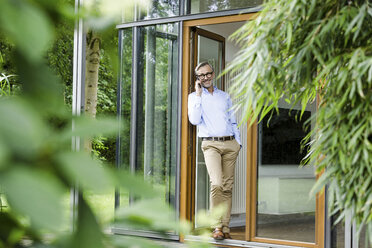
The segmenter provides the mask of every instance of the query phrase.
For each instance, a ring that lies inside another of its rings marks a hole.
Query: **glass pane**
[[[99,69],[96,63],[87,63],[87,67],[91,73],[98,69],[98,77],[97,82],[94,81],[94,77],[87,77],[85,84],[85,115],[99,119],[105,116],[115,117],[117,113],[117,78],[109,61],[110,59],[108,54],[102,49],[96,52],[94,46],[87,46],[87,58],[95,54],[99,53]],[[92,208],[101,224],[107,224],[114,219],[115,203],[115,188],[113,187],[104,192],[97,192],[90,190],[85,190],[83,193],[84,198],[89,202]],[[97,136],[89,140],[84,140],[84,149],[92,152],[94,158],[102,161],[102,166],[109,167],[114,167],[116,159],[116,137]],[[118,39],[116,34],[113,34],[111,38],[114,44],[118,45]],[[95,61],[94,59],[90,58],[86,61]]]
[[[138,65],[139,72],[142,76],[138,78],[138,97],[137,116],[138,120],[137,151],[137,165],[136,169],[137,173],[143,174],[144,178],[156,188],[162,192],[163,200],[175,207],[176,187],[176,152],[177,118],[178,60],[178,24],[166,24],[141,28],[140,35],[140,41],[143,45],[143,52],[139,51],[142,55]]]
[[[179,15],[179,1],[177,0],[151,0],[151,5],[146,8],[148,9],[140,9],[139,20],[148,19],[154,19],[158,18],[175,16]]]
[[[122,36],[121,45],[121,72],[120,76],[121,86],[121,96],[122,94],[121,103],[121,118],[120,123],[121,121],[120,146],[120,156],[119,167],[128,170],[130,169],[130,135],[131,121],[132,97],[131,93],[132,85],[132,33],[132,28],[128,28],[121,31]],[[123,189],[119,192],[117,192],[118,195],[115,200],[117,206],[121,206],[121,207],[129,205],[129,193]]]
[[[179,0],[154,0],[150,1],[148,6],[143,6],[143,4],[135,1],[135,4],[127,9],[123,10],[122,19],[122,23],[137,21],[142,20],[162,18],[166,17],[179,16]]]
[[[176,171],[177,161],[176,152],[177,144],[178,74],[178,24],[165,24],[153,26],[141,27],[137,29],[136,49],[137,62],[136,81],[136,104],[132,100],[132,79],[132,64],[133,36],[132,29],[123,30],[122,41],[121,79],[122,89],[121,111],[123,130],[121,134],[121,142],[120,151],[121,167],[133,170],[140,175],[156,189],[161,192],[161,200],[176,208],[176,198],[178,194],[176,188]],[[126,192],[120,192],[116,198],[116,205],[127,206],[137,200]],[[134,169],[130,163],[130,155],[135,159]],[[130,123],[134,114],[136,115],[136,124]],[[130,148],[135,145],[135,154],[131,154]],[[135,132],[135,140],[131,139],[131,132]]]
[[[131,22],[135,21],[136,15],[136,9],[135,5],[130,4],[130,6],[126,8],[126,9],[122,11],[122,18],[121,22],[124,23]]]
[[[367,229],[365,225],[362,229],[362,230],[359,237],[359,248],[370,248],[372,245],[372,237],[368,237],[367,234]]]
[[[265,117],[259,125],[258,175],[256,236],[260,237],[296,241],[315,242],[315,198],[309,198],[309,193],[315,181],[314,166],[299,167],[300,162],[306,153],[300,149],[300,142],[308,132],[304,127],[304,123],[310,118],[312,112],[310,108],[304,112],[301,120],[299,120],[298,110],[289,110],[288,107],[279,108],[279,113],[274,112],[271,118],[269,116]]]
[[[121,123],[123,127],[120,134],[122,147],[129,147],[130,126],[131,96],[131,80],[132,48],[132,29],[122,30],[122,51],[123,53],[121,83],[122,81],[122,100]],[[108,115],[115,116],[117,111],[117,79],[112,72],[112,69],[107,66],[108,55],[101,55],[100,73],[97,91],[97,116],[101,116]],[[114,219],[115,205],[119,205],[117,201],[120,201],[122,206],[128,205],[129,201],[128,193],[124,191],[118,192],[121,197],[115,197],[115,188],[112,188],[103,193],[99,193],[88,191],[83,192],[85,199],[89,202],[102,224],[107,224]],[[100,159],[109,163],[103,163],[107,166],[114,166],[116,159],[116,137],[98,137],[93,140],[92,147],[95,155]],[[129,149],[124,149],[121,155],[119,167],[123,168],[129,168]],[[117,37],[112,38],[118,43]]]
[[[191,0],[189,13],[194,14],[198,13],[211,12],[218,11],[235,9],[244,8],[255,7],[261,5],[263,2],[263,0]]]
[[[334,248],[344,248],[345,246],[345,224],[342,220],[335,225],[334,223],[331,223],[331,247]],[[337,214],[331,218],[332,220],[333,221],[337,219],[339,215]]]

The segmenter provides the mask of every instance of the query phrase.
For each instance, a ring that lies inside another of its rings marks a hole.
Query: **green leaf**
[[[140,200],[135,202],[129,207],[125,207],[118,210],[116,215],[117,225],[133,229],[152,230],[163,232],[175,231],[179,229],[178,225],[176,221],[176,215],[174,210],[170,208],[168,204],[161,199],[148,199],[144,200]],[[149,211],[149,206],[151,206],[151,211]]]
[[[372,82],[372,62],[371,60],[370,66],[368,72],[368,76],[367,80],[368,82]]]
[[[1,182],[5,190],[6,196],[11,208],[15,211],[30,218],[31,224],[40,229],[59,230],[64,224],[64,210],[62,204],[64,193],[63,185],[52,175],[40,170],[34,168],[30,169],[26,166],[14,165],[12,169],[6,173],[0,175]]]
[[[311,198],[312,197],[315,196],[319,191],[323,189],[326,184],[328,177],[327,179],[327,174],[325,173],[320,176],[320,177],[316,182],[311,190],[309,194]]]
[[[0,127],[0,138],[5,146],[6,145],[20,157],[29,157],[38,156],[37,151],[40,149],[48,134],[48,129],[41,120],[38,112],[33,109],[24,101],[14,98],[10,99],[0,99],[0,114],[1,118]]]
[[[99,135],[110,136],[114,136],[119,132],[120,128],[119,123],[116,119],[107,117],[103,118],[94,119],[86,117],[78,117],[73,119],[72,130],[70,129],[65,130],[61,135],[61,140],[70,140],[72,136],[77,136],[81,138],[91,138],[95,136],[101,136]]]
[[[357,150],[353,158],[352,163],[353,164],[355,164],[358,160],[360,156],[361,152],[361,149]]]
[[[53,37],[54,32],[53,31],[46,15],[38,8],[28,3],[28,1],[15,1],[1,0],[0,5],[1,13],[0,18],[1,28],[6,32],[9,39],[13,41],[22,52],[25,55],[32,61],[41,60]]]
[[[313,46],[312,51],[314,54],[316,58],[322,66],[325,65],[325,62],[322,55],[320,53],[316,47],[314,47]]]
[[[4,144],[0,139],[0,170],[4,168],[8,165],[7,162],[7,160],[9,156],[9,151],[6,145],[4,145]]]
[[[95,191],[96,192],[104,192],[108,190],[113,187],[114,183],[114,179],[112,175],[106,167],[99,161],[90,157],[88,153],[82,152],[66,152],[58,155],[59,166],[64,174],[70,181],[71,185],[79,184],[82,188]]]
[[[133,196],[151,198],[161,197],[160,192],[155,190],[150,183],[145,180],[141,175],[134,174],[128,171],[118,170],[115,174],[118,186],[122,187],[130,192]]]
[[[357,86],[359,95],[363,98],[365,98],[365,96],[363,92],[362,80],[359,78],[355,81],[357,81]]]
[[[73,243],[68,247],[77,248],[90,248],[92,247],[97,248],[101,248],[105,247],[103,244],[104,240],[104,236],[98,223],[91,209],[84,199],[80,197],[78,208],[78,212],[77,229],[75,233],[74,237],[72,241]]]
[[[356,147],[356,143],[358,139],[362,140],[362,136],[361,135],[364,130],[364,124],[360,129],[355,132],[352,137],[348,143],[348,149],[351,149],[352,147]]]
[[[289,49],[292,41],[292,24],[293,23],[289,22],[287,24],[287,49]]]

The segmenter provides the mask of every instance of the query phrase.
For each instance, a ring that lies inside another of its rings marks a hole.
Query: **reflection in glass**
[[[331,248],[344,248],[345,246],[345,223],[342,221],[341,221],[336,224],[335,223],[331,223]],[[335,221],[340,216],[337,214],[331,217],[332,221]]]
[[[175,16],[179,16],[179,0],[152,0],[148,6],[144,6],[145,4],[136,1],[134,5],[130,5],[129,9],[123,11],[122,19],[122,23],[131,22],[150,19],[154,19]]]
[[[366,226],[363,226],[363,227],[358,238],[359,240],[359,248],[368,248],[372,247],[372,240],[369,239],[372,239],[371,235],[368,240],[367,230]]]
[[[132,29],[122,30],[122,36],[121,87],[122,85],[121,120],[123,129],[121,133],[120,160],[120,167],[130,169],[141,175],[159,191],[162,192],[163,200],[176,207],[176,149],[177,119],[178,45],[178,24],[164,24],[139,28],[137,32],[136,56],[138,56],[136,78],[136,104],[133,103],[132,86]],[[116,199],[117,205],[126,206],[132,201],[127,192],[121,192]],[[130,156],[135,157],[134,168],[130,168]],[[136,115],[136,124],[131,127],[131,121],[134,114]],[[130,154],[130,147],[135,144],[135,154]],[[134,139],[131,139],[131,130],[135,130]]]
[[[131,22],[135,21],[136,15],[136,6],[131,4],[126,8],[128,9],[123,10],[122,18],[121,22],[124,23]]]
[[[89,116],[95,112],[98,119],[104,116],[114,116],[117,112],[117,78],[114,74],[110,66],[108,55],[103,48],[99,50],[99,67],[97,83],[86,84],[84,96],[85,96],[85,114]],[[97,192],[92,190],[84,190],[83,195],[84,199],[89,203],[95,213],[100,224],[106,224],[113,220],[115,208],[115,191],[114,187],[111,187],[104,191]],[[111,167],[115,163],[116,157],[115,153],[116,149],[116,138],[110,137],[98,136],[84,142],[84,147],[89,149],[94,155],[94,157],[102,161],[102,166]],[[118,40],[116,37],[112,37],[112,41],[118,46]],[[97,100],[96,104],[87,104],[95,101],[90,99],[95,99]],[[89,114],[88,110],[94,110]]]
[[[310,118],[311,112],[307,110],[299,121],[298,111],[279,108],[279,113],[274,112],[269,122],[269,116],[265,117],[259,126],[258,180],[256,236],[260,237],[287,240],[309,242],[315,243],[315,198],[309,199],[309,193],[315,181],[313,166],[298,167],[300,161],[304,155],[300,150],[300,142],[304,138],[308,131],[304,130],[304,122]]]
[[[261,136],[262,146],[262,154],[265,154],[261,158],[261,165],[299,165],[302,159],[306,156],[307,152],[304,148],[301,152],[300,142],[306,136],[307,132],[302,128],[311,115],[311,111],[305,111],[302,116],[301,120],[296,121],[297,111],[289,111],[289,109],[279,108],[279,115],[275,115],[270,121],[269,126],[265,124],[270,120],[268,116],[264,118],[262,128],[262,133],[265,134]]]
[[[139,88],[138,97],[142,99],[142,106],[137,107],[137,113],[140,120],[138,129],[141,134],[137,139],[138,148],[137,155],[138,161],[136,170],[144,176],[146,180],[150,182],[163,193],[164,200],[175,206],[176,133],[177,121],[177,82],[178,42],[177,38],[178,28],[177,24],[166,24],[143,28],[141,32],[141,39],[144,44],[143,56],[139,62],[143,66],[139,72],[143,75],[141,85]]]
[[[132,85],[132,28],[128,28],[121,31],[121,71],[120,75],[121,89],[120,117],[121,116],[120,122],[121,126],[120,141],[120,155],[118,163],[121,169],[130,170],[130,137],[131,119],[132,97],[131,93]],[[116,201],[115,206],[128,206],[129,202],[129,192],[122,190],[116,193],[120,195],[114,200]]]
[[[149,19],[154,19],[158,18],[175,16],[179,15],[179,1],[177,0],[152,0],[151,5],[145,9],[140,9],[140,12],[138,20]]]
[[[260,5],[264,2],[261,0],[190,0],[190,8],[188,13],[192,14],[199,13],[210,12],[226,10],[255,7]]]

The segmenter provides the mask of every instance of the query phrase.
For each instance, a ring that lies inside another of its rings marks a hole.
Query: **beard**
[[[213,84],[212,79],[207,79],[209,80],[206,80],[201,83],[204,88],[208,88],[212,86],[213,86]]]

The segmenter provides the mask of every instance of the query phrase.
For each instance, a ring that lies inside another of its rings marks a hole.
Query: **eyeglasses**
[[[205,74],[202,74],[196,75],[197,78],[201,80],[205,79],[206,78],[211,78],[213,73],[214,72],[209,72]]]

